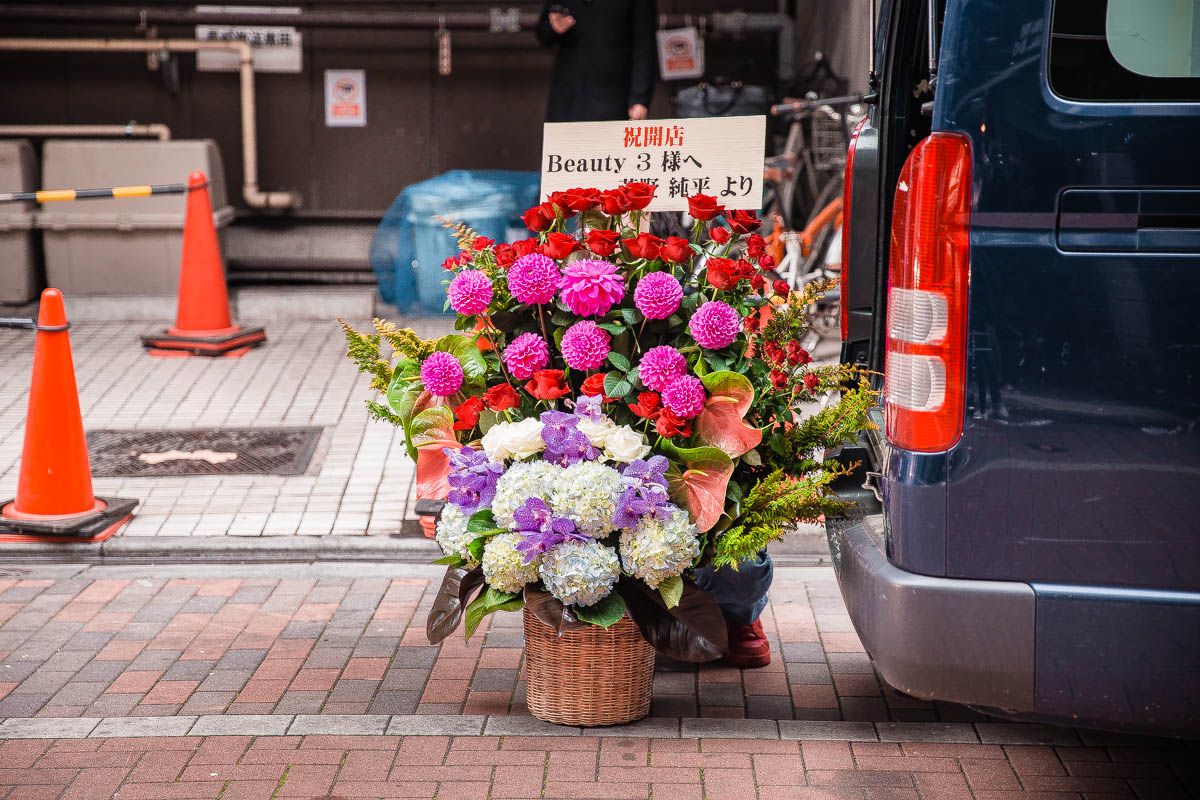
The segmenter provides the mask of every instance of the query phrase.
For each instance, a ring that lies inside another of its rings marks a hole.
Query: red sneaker
[[[752,668],[766,666],[771,660],[770,647],[762,627],[761,621],[756,620],[753,624],[747,626],[731,622],[727,623],[728,636],[730,652],[726,659],[729,664],[741,668]]]

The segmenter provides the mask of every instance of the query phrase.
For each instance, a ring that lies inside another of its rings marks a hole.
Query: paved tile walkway
[[[636,725],[595,730],[549,726],[529,716],[524,704],[520,615],[496,614],[469,643],[456,635],[439,647],[428,644],[422,627],[438,574],[433,567],[380,564],[259,566],[0,566],[0,798],[62,797],[329,798],[735,798],[1168,798],[1200,791],[1200,748],[1192,745],[998,721],[959,706],[911,700],[883,685],[853,633],[829,568],[781,568],[764,621],[777,656],[768,668],[742,671],[717,664],[656,673],[652,716]]]
[[[140,499],[135,519],[117,534],[123,536],[261,536],[420,533],[411,506],[415,502],[412,464],[394,427],[369,420],[363,403],[371,394],[345,355],[344,340],[336,322],[295,321],[268,325],[268,344],[238,359],[158,359],[147,356],[138,337],[162,328],[161,323],[83,323],[72,326],[71,339],[84,423],[87,429],[139,429],[217,427],[318,426],[326,428],[307,474],[300,476],[239,475],[183,478],[94,479],[96,493]],[[34,336],[24,331],[0,330],[0,500],[15,493],[24,429]],[[430,337],[450,330],[451,322],[436,318],[401,318],[396,321]]]

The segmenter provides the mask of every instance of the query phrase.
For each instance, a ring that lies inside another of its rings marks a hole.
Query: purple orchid
[[[665,473],[670,463],[663,455],[655,455],[648,460],[638,459],[628,464],[622,472],[622,482],[625,488],[618,501],[612,524],[622,528],[635,528],[642,517],[651,515],[661,522],[666,521],[677,507],[670,502]]]
[[[468,446],[464,446],[456,452],[450,448],[443,448],[443,452],[450,457],[450,469],[447,480],[451,488],[447,496],[448,501],[455,504],[466,514],[471,514],[480,509],[490,505],[495,496],[497,481],[505,471],[503,465],[490,461],[485,453],[476,451]]]
[[[581,419],[585,419],[597,424],[601,423],[605,418],[602,408],[603,398],[599,395],[585,396],[580,397],[576,404],[574,415]]]
[[[540,419],[543,424],[542,437],[546,445],[544,460],[564,467],[584,459],[593,460],[599,456],[599,452],[591,443],[587,436],[577,428],[580,417],[560,411],[548,411],[540,415]]]
[[[567,540],[586,541],[587,537],[577,532],[574,524],[570,519],[553,516],[551,509],[540,498],[530,498],[512,514],[516,525],[516,532],[524,534],[523,540],[516,545],[516,549],[525,554],[524,561],[528,563],[538,556]]]

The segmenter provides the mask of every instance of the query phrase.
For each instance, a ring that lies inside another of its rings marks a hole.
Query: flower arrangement
[[[457,333],[429,341],[377,319],[370,335],[345,327],[350,354],[387,401],[368,403],[373,415],[399,425],[418,468],[419,492],[447,498],[435,531],[448,571],[427,629],[437,642],[464,620],[468,637],[487,613],[529,606],[539,618],[558,628],[587,624],[610,626],[628,612],[650,642],[661,648],[690,638],[710,658],[723,640],[723,623],[713,600],[686,577],[699,564],[735,567],[801,520],[813,520],[844,507],[829,485],[850,467],[824,458],[825,450],[855,439],[874,397],[864,376],[843,365],[816,366],[800,344],[807,327],[804,311],[825,285],[797,294],[772,276],[773,261],[752,212],[725,210],[713,196],[690,197],[691,236],[661,238],[640,230],[656,187],[632,182],[612,190],[578,189],[554,194],[523,216],[534,237],[510,244],[496,243],[455,225],[462,253],[447,260],[447,308],[455,311]],[[806,417],[800,407],[840,392],[840,398]]]

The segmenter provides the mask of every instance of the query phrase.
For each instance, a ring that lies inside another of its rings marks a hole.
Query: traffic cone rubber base
[[[159,335],[142,337],[143,346],[149,349],[152,356],[175,357],[204,356],[213,357],[239,357],[246,354],[249,350],[262,344],[267,340],[264,328],[246,328],[236,326],[220,331],[187,334],[172,328]],[[210,333],[212,335],[196,335]]]
[[[0,503],[0,542],[47,542],[80,543],[99,542],[111,537],[117,530],[132,518],[132,513],[139,501],[132,499],[105,497],[96,497],[96,507],[91,511],[76,515],[46,516],[18,515],[13,508],[15,501],[11,500]]]

